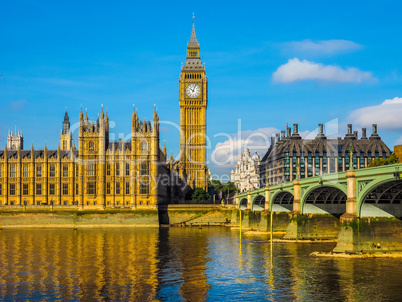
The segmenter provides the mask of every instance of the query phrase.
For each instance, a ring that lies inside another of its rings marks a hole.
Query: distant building
[[[259,179],[260,175],[259,168],[261,158],[256,152],[252,157],[248,148],[246,148],[243,154],[239,154],[237,161],[236,170],[231,172],[231,180],[241,192],[247,191],[249,189],[256,189],[260,187],[260,183]]]
[[[368,139],[366,135],[366,128],[362,128],[362,135],[359,140],[357,131],[352,132],[352,125],[348,124],[348,131],[344,138],[340,137],[336,139],[327,139],[323,131],[323,124],[319,124],[317,136],[313,139],[303,139],[298,132],[298,124],[293,124],[293,135],[290,128],[276,135],[276,139],[271,137],[271,145],[262,159],[259,167],[260,175],[260,186],[271,185],[293,180],[297,178],[305,178],[330,173],[334,173],[354,169],[365,168],[374,158],[385,158],[391,155],[391,151],[381,139],[377,132],[377,124],[372,124],[372,133]],[[349,161],[352,155],[352,162]]]
[[[23,136],[22,131],[18,130],[18,134],[17,132],[14,136],[12,131],[9,131],[7,138],[7,148],[10,150],[14,150],[23,149]]]

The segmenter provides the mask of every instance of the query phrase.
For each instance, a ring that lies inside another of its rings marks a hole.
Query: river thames
[[[402,259],[381,258],[373,259],[313,258],[308,255],[315,251],[331,251],[336,243],[274,243],[272,257],[269,238],[242,236],[241,243],[238,232],[223,227],[183,228],[125,228],[72,230],[68,229],[9,229],[0,231],[0,301],[41,301],[60,300],[93,301],[281,301],[289,300],[313,301],[397,301],[402,295]]]

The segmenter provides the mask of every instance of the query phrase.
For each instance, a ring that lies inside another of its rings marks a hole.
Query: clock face
[[[189,97],[193,98],[197,97],[200,93],[200,87],[196,84],[189,84],[186,89],[186,92]]]

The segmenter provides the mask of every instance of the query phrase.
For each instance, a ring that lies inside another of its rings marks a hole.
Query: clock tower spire
[[[187,182],[192,188],[201,187],[207,189],[206,142],[206,112],[208,100],[208,79],[200,57],[200,47],[195,33],[194,14],[193,15],[193,21],[191,37],[187,45],[187,51],[186,62],[182,67],[179,82],[180,125],[181,130],[180,145],[180,173],[183,178],[187,178]]]

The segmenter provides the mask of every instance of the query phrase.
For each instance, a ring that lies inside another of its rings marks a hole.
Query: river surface
[[[240,243],[239,233],[223,227],[183,228],[125,228],[73,230],[65,229],[9,229],[0,231],[0,301],[49,301],[53,300],[98,301],[285,301],[293,300],[312,301],[400,301],[402,296],[402,259],[345,259],[313,258],[308,255],[314,251],[331,251],[335,243],[274,243],[272,250],[268,238],[242,236]]]

